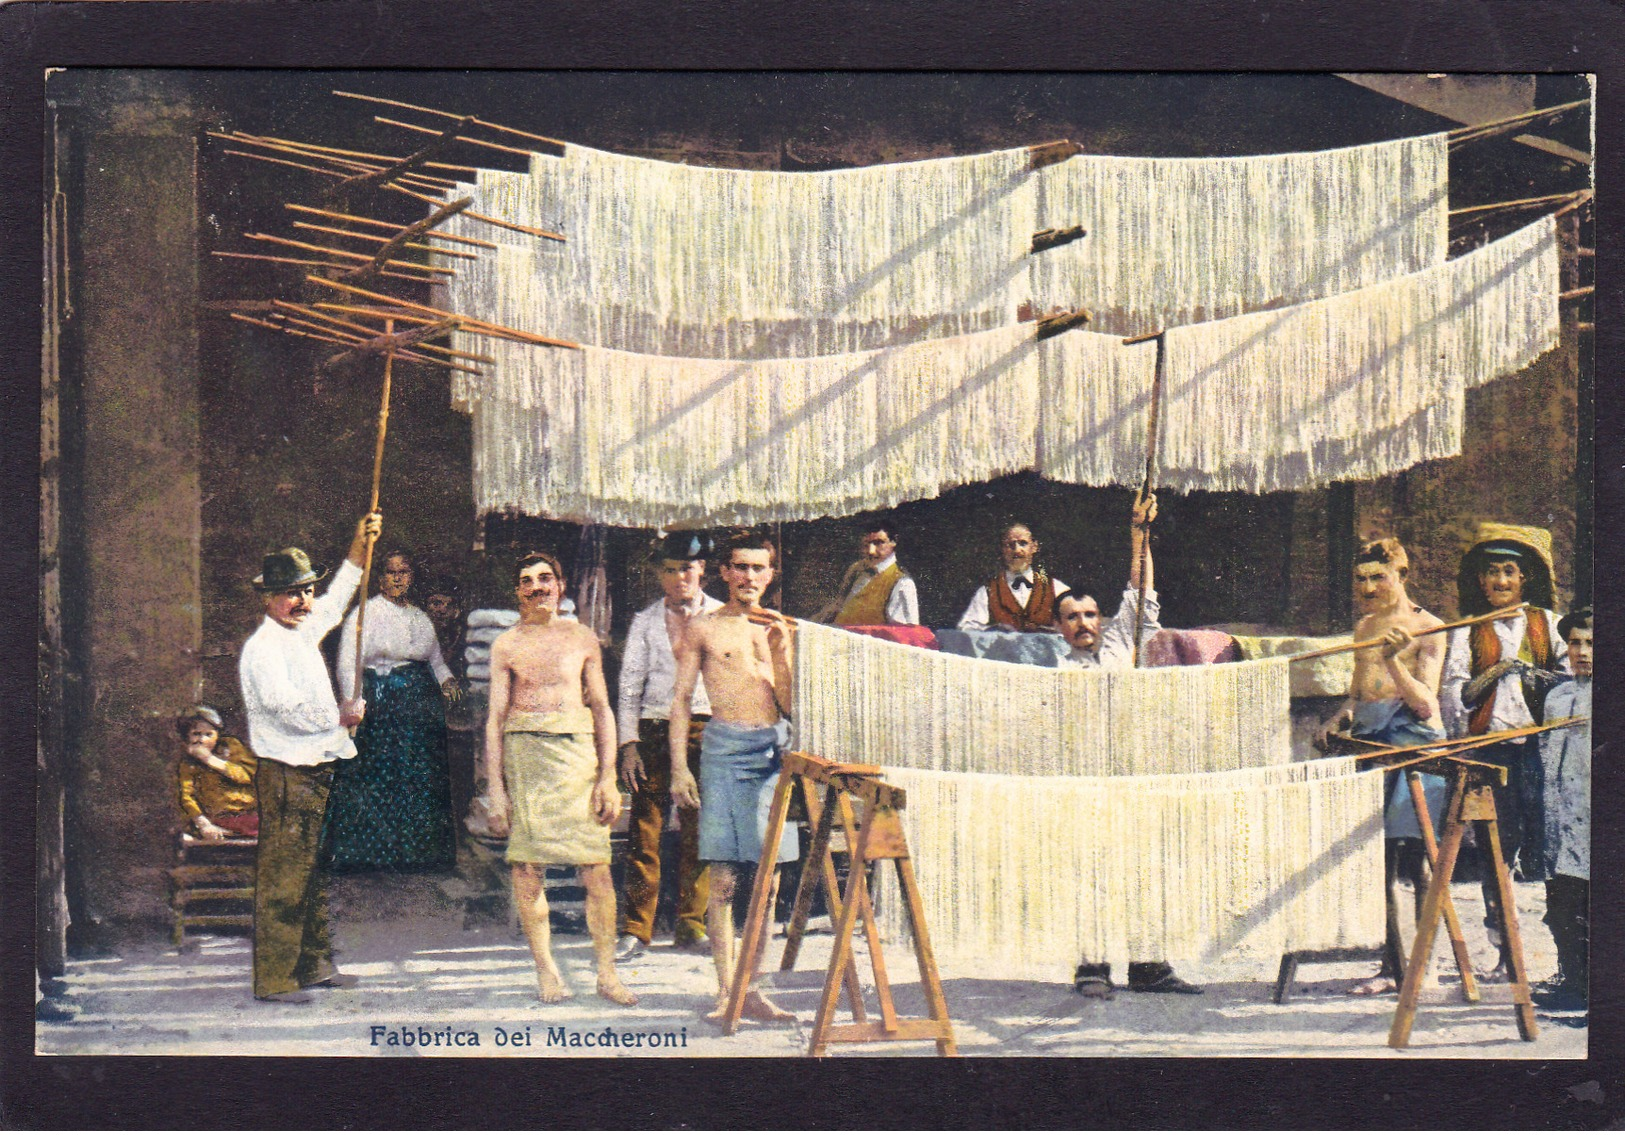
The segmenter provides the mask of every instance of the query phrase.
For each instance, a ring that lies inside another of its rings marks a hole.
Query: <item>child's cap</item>
[[[198,721],[206,722],[218,731],[223,728],[223,720],[219,712],[210,706],[200,704],[189,707],[176,716],[174,724],[177,734],[184,739],[188,736],[192,723]]]

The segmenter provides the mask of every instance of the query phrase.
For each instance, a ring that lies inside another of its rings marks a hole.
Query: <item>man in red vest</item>
[[[1006,529],[1001,540],[1001,554],[1005,569],[976,591],[958,624],[960,631],[1004,629],[1028,632],[1054,631],[1057,617],[1057,600],[1071,590],[1067,585],[1050,577],[1042,567],[1034,567],[1040,546],[1028,525],[1016,523]]]
[[[1556,672],[1570,669],[1556,627],[1550,533],[1537,528],[1485,522],[1481,524],[1461,563],[1458,579],[1458,610],[1464,618],[1531,603],[1528,611],[1449,632],[1440,690],[1440,704],[1447,728],[1453,736],[1477,735],[1536,724]],[[1533,737],[1480,748],[1473,756],[1508,767],[1508,785],[1494,788],[1502,853],[1509,866],[1516,863],[1527,878],[1542,877],[1541,764]],[[1500,905],[1495,881],[1486,859],[1481,866],[1481,886],[1492,923]],[[1505,942],[1500,942],[1501,959],[1489,979],[1504,978],[1510,965]]]

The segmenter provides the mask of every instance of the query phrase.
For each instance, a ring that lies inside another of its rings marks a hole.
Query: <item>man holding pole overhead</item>
[[[347,730],[360,723],[366,707],[358,702],[340,712],[319,643],[339,623],[361,579],[363,559],[381,531],[382,515],[373,511],[359,521],[346,560],[320,598],[314,586],[328,574],[295,546],[267,555],[252,584],[261,595],[266,617],[242,648],[239,671],[251,747],[257,755],[256,792],[260,802],[260,827],[257,851],[253,962],[255,998],[267,1001],[303,1004],[311,999],[306,986],[354,986],[356,978],[340,973],[332,964],[325,873],[319,855],[335,761],[353,758],[357,749]]]

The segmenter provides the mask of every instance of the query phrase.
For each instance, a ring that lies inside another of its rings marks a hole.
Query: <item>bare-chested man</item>
[[[597,639],[587,627],[557,615],[566,579],[558,559],[546,553],[529,553],[518,562],[516,592],[522,619],[492,644],[490,706],[486,729],[486,762],[493,835],[509,834],[506,857],[511,866],[515,901],[536,963],[541,1001],[558,1002],[572,995],[551,955],[549,911],[543,884],[546,864],[573,864],[586,891],[586,912],[596,960],[598,995],[618,1005],[635,1005],[638,999],[621,983],[614,966],[615,898],[611,876],[609,828],[621,808],[615,780],[615,731]]]
[[[1414,636],[1441,625],[1441,620],[1412,602],[1407,595],[1408,555],[1396,539],[1388,538],[1365,543],[1354,561],[1354,593],[1361,614],[1354,631],[1355,641],[1382,639],[1382,645],[1357,651],[1350,696],[1322,729],[1316,743],[1326,746],[1328,734],[1348,726],[1353,736],[1398,747],[1444,739],[1437,691],[1444,659],[1444,642],[1441,635]],[[1403,972],[1403,946],[1398,921],[1396,888],[1401,874],[1412,882],[1418,913],[1426,891],[1426,871],[1415,810],[1403,775],[1391,773],[1385,817],[1385,856],[1387,880],[1387,936],[1382,967],[1376,977],[1356,987],[1354,992],[1365,995],[1393,992]],[[1422,775],[1431,818],[1436,830],[1441,820],[1446,786],[1442,777]]]
[[[736,885],[761,859],[767,818],[788,735],[784,719],[792,705],[793,630],[780,614],[760,607],[760,600],[774,578],[777,550],[767,538],[743,534],[730,539],[722,550],[720,573],[730,592],[727,604],[693,620],[677,651],[677,673],[670,715],[672,794],[679,807],[699,807],[700,859],[710,864],[711,879],[706,920],[718,982],[718,1002],[713,1019],[723,1014],[737,963],[732,908]],[[683,741],[688,736],[691,696],[702,674],[713,712],[702,737],[699,786],[689,770]],[[794,1019],[753,988],[744,1000],[744,1016],[769,1021]],[[796,859],[798,851],[796,828],[787,825],[776,853],[779,864]],[[775,870],[768,899],[770,910],[779,884]]]

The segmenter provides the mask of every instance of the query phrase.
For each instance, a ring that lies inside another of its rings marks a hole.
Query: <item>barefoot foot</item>
[[[1369,997],[1374,996],[1383,996],[1397,992],[1398,986],[1393,978],[1383,975],[1377,975],[1353,987],[1350,992],[1355,996]]]
[[[729,993],[723,993],[718,996],[716,1004],[713,1010],[705,1014],[705,1019],[712,1022],[721,1022],[726,1015],[729,998]]]
[[[544,970],[538,972],[539,998],[544,1003],[558,1003],[573,997],[573,992],[564,982],[560,973],[556,970]]]
[[[746,995],[741,1015],[747,1019],[766,1022],[786,1022],[796,1020],[795,1014],[776,1005],[758,990],[750,990]]]
[[[623,1006],[633,1006],[638,1003],[638,999],[621,981],[617,976],[611,975],[607,977],[600,977],[597,982],[597,992],[598,996],[612,1003]]]

